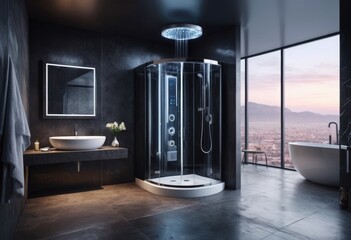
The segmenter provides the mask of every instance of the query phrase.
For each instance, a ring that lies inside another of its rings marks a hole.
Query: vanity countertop
[[[128,158],[128,149],[119,147],[104,146],[100,148],[92,150],[67,151],[57,150],[51,150],[46,152],[31,150],[26,150],[24,153],[24,165],[36,165],[49,164],[69,162],[86,161],[104,160],[117,159],[123,159]]]

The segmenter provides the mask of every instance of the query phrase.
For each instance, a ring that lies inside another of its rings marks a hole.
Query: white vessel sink
[[[50,142],[53,147],[59,150],[88,150],[100,148],[104,143],[106,138],[105,136],[55,136],[51,137],[48,138]]]

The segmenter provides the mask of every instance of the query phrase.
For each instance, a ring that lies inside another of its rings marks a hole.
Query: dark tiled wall
[[[348,0],[341,0],[340,3],[340,140],[341,144],[351,146],[351,53],[351,24],[350,26],[351,18],[350,12],[351,6],[351,2]],[[341,154],[340,168],[341,172],[341,186],[350,189],[351,185],[351,174],[346,172],[346,155]]]
[[[75,123],[79,124],[79,135],[107,135],[105,145],[109,145],[112,140],[112,135],[106,127],[106,123],[115,121],[119,122],[124,121],[128,130],[117,136],[121,146],[129,149],[129,158],[122,161],[103,161],[103,184],[107,184],[134,181],[134,171],[133,167],[134,155],[134,82],[133,69],[142,64],[149,61],[170,56],[173,51],[167,45],[105,34],[33,21],[30,21],[29,30],[30,62],[30,102],[31,106],[30,117],[30,126],[33,138],[39,140],[42,146],[49,146],[48,137],[55,135],[72,135]],[[63,119],[43,119],[42,115],[43,97],[43,62],[67,64],[85,66],[91,66],[96,68],[97,85],[98,89],[97,96],[97,119],[83,119],[79,120]],[[40,180],[33,169],[30,173],[29,182],[35,178],[40,185]],[[45,173],[45,165],[36,173]],[[96,169],[100,169],[100,163],[96,163]],[[48,170],[48,174],[60,174]],[[77,175],[72,177],[82,177]],[[62,181],[66,180],[62,176]]]
[[[27,17],[25,1],[19,0],[1,0],[0,3],[0,80],[0,88],[1,104],[5,102],[3,99],[4,84],[5,83],[8,61],[8,56],[10,56],[14,64],[16,75],[18,79],[22,97],[22,101],[28,116],[29,109],[28,98],[28,87],[29,83],[28,72],[28,44]],[[18,219],[24,206],[24,198],[18,198],[7,204],[0,206],[0,239],[12,239]],[[4,106],[1,105],[0,116],[2,125],[3,120],[3,114]],[[2,175],[2,166],[0,163],[0,175]]]
[[[223,29],[219,29],[218,33],[208,36],[204,36],[197,40],[191,42],[189,56],[216,60],[222,63],[222,147],[222,179],[225,183],[227,189],[237,189],[241,187],[240,150],[240,138],[241,134],[240,129],[240,26],[234,26]]]
[[[30,102],[31,106],[30,119],[30,127],[33,140],[38,139],[42,146],[49,146],[48,136],[59,135],[73,135],[75,122],[79,124],[79,133],[82,135],[100,135],[104,133],[102,128],[100,92],[102,83],[101,64],[102,66],[101,55],[101,36],[97,33],[69,28],[59,27],[55,25],[45,24],[30,21],[29,29],[30,71]],[[97,102],[97,118],[92,120],[67,120],[43,119],[43,69],[44,62],[96,67],[96,73],[98,89]]]

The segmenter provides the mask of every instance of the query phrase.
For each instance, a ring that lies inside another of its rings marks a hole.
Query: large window
[[[261,149],[267,153],[269,165],[278,167],[293,168],[288,147],[289,142],[303,141],[308,142],[321,142],[328,143],[331,134],[332,143],[336,143],[336,130],[334,124],[328,129],[328,122],[338,122],[339,102],[339,35],[319,40],[252,57],[246,58],[247,79],[244,78],[247,89],[247,102],[241,103],[247,105],[247,126],[244,126],[249,133],[244,137],[245,132],[242,128],[242,142],[248,141],[247,149]],[[265,164],[264,159],[257,158],[259,163]],[[242,59],[242,68],[246,65]],[[245,75],[242,71],[242,80]],[[242,102],[245,97],[242,93]],[[253,160],[249,158],[249,162]]]
[[[336,131],[334,125],[332,129],[328,128],[328,123],[333,121],[338,123],[339,101],[339,36],[333,37],[289,48],[284,51],[285,106],[285,167],[289,168],[293,168],[288,149],[288,143],[299,141],[325,143],[329,143],[329,135],[332,135],[332,142],[336,143]]]
[[[280,166],[281,140],[280,117],[280,91],[281,87],[280,82],[280,52],[276,51],[248,59],[248,93],[248,101],[247,105],[248,117],[248,148],[253,149],[262,150],[266,152],[268,156],[269,165]],[[265,161],[263,158],[257,158],[258,162]]]

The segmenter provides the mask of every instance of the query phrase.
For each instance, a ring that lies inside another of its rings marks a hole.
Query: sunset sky
[[[309,111],[321,114],[328,114],[339,115],[339,36],[332,37],[309,43],[290,48],[284,50],[285,65],[284,69],[285,73],[285,107],[296,112]],[[269,105],[280,106],[280,52],[276,51],[249,59],[248,71],[249,85],[249,101]],[[243,75],[243,67],[242,69],[242,77]]]

